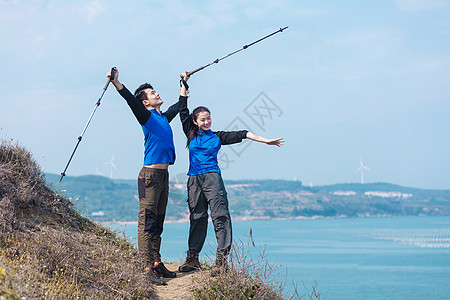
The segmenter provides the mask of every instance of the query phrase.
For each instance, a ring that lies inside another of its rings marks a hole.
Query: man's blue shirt
[[[163,163],[168,163],[173,164],[175,160],[175,151],[173,139],[173,133],[166,116],[160,115],[156,109],[152,109],[149,119],[145,124],[141,125],[144,135],[144,144],[145,148],[144,153],[144,165],[147,165]]]
[[[169,123],[176,115],[178,112],[178,102],[169,107],[167,111],[161,114],[155,109],[149,110],[146,109],[142,102],[138,101],[134,95],[124,86],[119,92],[119,93],[127,102],[136,118],[141,126],[144,134],[144,165],[164,163],[174,164],[175,158],[175,153],[172,130]]]

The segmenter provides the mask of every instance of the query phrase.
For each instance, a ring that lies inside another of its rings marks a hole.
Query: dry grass
[[[287,299],[301,299],[318,300],[322,300],[323,297],[318,290],[316,283],[310,290],[304,285],[305,292],[302,296],[297,286],[294,286],[294,290],[289,296],[289,291],[285,292],[286,282],[281,275],[282,265],[276,265],[269,262],[266,255],[265,248],[257,249],[254,244],[250,230],[249,240],[246,244],[240,241],[234,243],[229,259],[229,270],[216,277],[211,277],[198,281],[194,289],[194,295],[195,299],[204,300],[214,299],[233,300],[260,299],[271,299],[276,300]]]
[[[60,225],[64,224],[78,230],[92,225],[89,220],[80,217],[78,213],[72,208],[71,202],[55,192],[45,184],[45,179],[39,167],[27,150],[10,142],[2,141],[0,147],[0,214],[2,218],[0,221],[0,233],[9,232],[13,232],[17,230],[23,231],[29,228],[33,228],[39,224]]]
[[[149,299],[154,295],[149,281],[142,272],[136,249],[126,238],[81,216],[78,212],[74,210],[70,201],[47,186],[43,175],[29,152],[23,148],[10,142],[1,141],[0,150],[0,299],[83,299],[87,298],[98,299]]]

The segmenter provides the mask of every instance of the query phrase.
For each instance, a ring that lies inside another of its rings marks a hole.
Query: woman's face
[[[193,122],[203,131],[205,131],[210,129],[212,121],[210,115],[210,113],[206,111],[202,111],[197,115],[197,119]]]

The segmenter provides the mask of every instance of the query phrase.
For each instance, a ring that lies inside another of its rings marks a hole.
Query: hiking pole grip
[[[114,79],[115,75],[115,67],[112,67],[111,70],[111,74],[106,84],[105,83],[105,87],[102,89],[105,90],[107,89],[110,82]]]
[[[210,65],[205,65],[207,66],[203,66],[192,71],[188,72],[187,73],[188,76],[190,76],[203,69],[208,66]],[[182,73],[181,75],[180,73],[180,77],[183,79]]]
[[[208,66],[209,66],[209,64],[204,66],[203,66],[196,69],[187,73],[188,76],[190,76],[201,70],[202,70]]]
[[[111,70],[110,81],[114,80],[115,74],[116,70],[115,72],[116,68],[114,67],[112,67]]]

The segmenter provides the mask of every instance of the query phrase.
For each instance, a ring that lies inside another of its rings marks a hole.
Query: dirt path
[[[201,271],[185,273],[178,272],[178,268],[182,263],[166,263],[165,265],[169,270],[177,272],[177,277],[173,278],[164,278],[168,284],[164,286],[155,286],[154,288],[158,299],[163,300],[181,300],[193,299],[193,295],[192,291],[193,287],[199,283],[203,279],[210,276],[208,271],[200,272]]]

